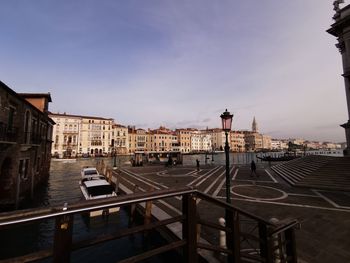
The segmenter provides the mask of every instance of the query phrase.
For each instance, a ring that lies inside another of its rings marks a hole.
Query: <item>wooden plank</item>
[[[0,263],[10,263],[28,262],[35,261],[47,258],[53,255],[53,253],[52,249],[46,249],[48,250],[43,250],[36,252],[28,254],[27,255],[13,258],[0,260]]]
[[[221,247],[208,244],[201,243],[197,243],[197,247],[202,249],[218,252],[229,254],[233,254],[231,253],[233,252],[227,249],[221,248]]]
[[[232,230],[230,228],[222,226],[219,224],[211,222],[201,219],[197,221],[199,222],[198,223],[204,226],[205,226],[219,230],[222,230],[226,232],[226,233],[228,232],[232,232]]]
[[[290,258],[290,261],[287,261],[293,263],[297,263],[297,254],[296,245],[295,232],[293,227],[290,227],[292,228],[286,230],[285,233],[286,244],[286,248],[287,258]]]
[[[163,253],[167,251],[173,250],[177,248],[179,248],[186,245],[186,241],[185,240],[181,240],[179,241],[173,242],[169,244],[163,246],[146,252],[117,262],[122,263],[129,263],[138,262],[159,254]]]
[[[54,241],[53,250],[53,262],[56,263],[63,263],[70,262],[70,257],[72,241],[73,221],[73,215],[62,215],[64,216],[59,216],[56,218],[55,227]]]
[[[269,240],[267,225],[266,225],[261,222],[259,222],[259,236],[261,240],[260,245],[260,251],[261,257],[265,259],[265,262],[270,263],[274,262],[273,261],[272,248],[271,250],[270,238]]]
[[[132,234],[136,234],[141,232],[159,227],[180,221],[183,219],[183,216],[180,216],[176,217],[160,221],[149,223],[151,224],[138,226],[131,228],[125,229],[113,234],[110,234],[76,242],[72,245],[72,250],[77,250],[83,248],[84,248],[98,244],[116,239],[118,239]]]
[[[185,217],[182,227],[182,234],[183,240],[187,241],[184,247],[184,258],[185,262],[197,262],[198,255],[197,254],[197,238],[196,215],[197,217],[196,210],[196,201],[193,194],[185,194],[182,198],[182,210]]]

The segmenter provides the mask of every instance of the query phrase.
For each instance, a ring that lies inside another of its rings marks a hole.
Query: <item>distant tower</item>
[[[349,119],[350,119],[350,22],[350,4],[340,9],[339,4],[343,3],[343,0],[337,0],[333,2],[335,14],[333,18],[336,22],[330,26],[332,27],[326,31],[337,38],[338,42],[336,46],[339,50],[341,54],[343,63],[343,72],[342,76],[344,77],[345,87]],[[345,156],[350,156],[350,120],[347,121],[347,122],[341,125],[345,130],[347,144],[347,148],[343,151]]]
[[[258,128],[257,123],[254,115],[252,126],[252,131],[256,133],[258,132]]]

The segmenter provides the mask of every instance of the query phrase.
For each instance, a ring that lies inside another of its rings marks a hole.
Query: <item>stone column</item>
[[[339,50],[342,56],[343,72],[344,81],[345,87],[346,97],[348,109],[348,121],[340,126],[344,128],[345,130],[347,146],[344,152],[344,156],[350,156],[350,94],[350,4],[339,10],[339,1],[335,1],[336,9],[335,7],[336,15],[333,17],[336,22],[330,26],[332,27],[326,31],[337,38],[338,42],[336,46]]]

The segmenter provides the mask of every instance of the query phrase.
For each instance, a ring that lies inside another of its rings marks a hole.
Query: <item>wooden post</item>
[[[152,205],[152,201],[146,201],[145,208],[145,213],[144,224],[146,225],[150,223],[151,223],[151,219]]]
[[[290,258],[290,262],[295,263],[297,263],[297,254],[295,236],[295,232],[294,228],[290,228],[285,231],[286,246],[286,250],[287,258]]]
[[[130,213],[129,222],[129,226],[130,228],[133,224],[135,220],[136,206],[136,204],[134,203],[130,205]],[[138,185],[135,185],[133,191],[135,193],[139,192],[138,191]]]
[[[260,246],[260,253],[261,257],[265,260],[264,262],[268,263],[272,263],[273,261],[273,257],[270,239],[268,235],[268,231],[267,226],[265,223],[261,222],[258,223],[259,230]]]
[[[226,227],[230,228],[232,231],[226,234],[226,240],[227,248],[232,251],[232,255],[228,255],[228,262],[233,262],[237,263],[240,262],[240,230],[239,219],[239,215],[237,211],[231,211],[227,209],[226,210]]]
[[[56,263],[61,263],[70,262],[70,256],[72,240],[73,220],[73,215],[65,215],[61,216],[56,216],[55,229],[54,239],[53,254],[53,262]]]
[[[197,244],[196,211],[196,201],[193,194],[185,194],[182,198],[182,211],[185,218],[182,227],[182,238],[187,241],[184,247],[184,262],[192,263],[197,262],[198,258],[197,253]]]
[[[144,224],[145,225],[150,224],[152,219],[152,201],[146,201],[145,206]],[[154,188],[152,187],[151,186],[149,190],[150,192],[154,191]],[[148,231],[145,231],[144,234],[144,236],[147,236],[148,235]]]

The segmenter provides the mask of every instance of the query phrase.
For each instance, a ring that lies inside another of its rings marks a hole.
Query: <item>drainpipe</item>
[[[17,178],[16,190],[15,205],[15,209],[17,210],[19,205],[20,189],[20,184],[21,178],[20,173],[18,173]]]

